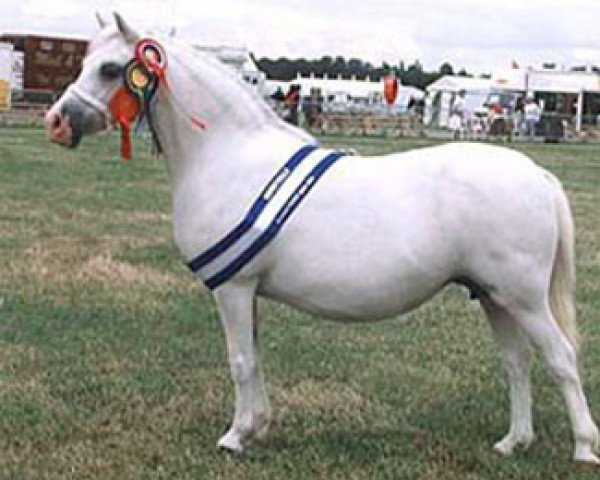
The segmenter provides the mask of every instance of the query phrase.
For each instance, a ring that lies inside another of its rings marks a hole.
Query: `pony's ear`
[[[95,15],[97,22],[101,30],[105,28],[107,24],[98,12],[96,12]]]
[[[140,38],[139,34],[132,29],[124,20],[119,13],[113,12],[114,17],[118,28],[128,43],[137,43]]]

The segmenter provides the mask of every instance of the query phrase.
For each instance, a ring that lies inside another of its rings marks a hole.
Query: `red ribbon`
[[[165,51],[161,45],[155,40],[146,38],[139,41],[136,46],[136,59],[140,62],[152,73],[154,73],[158,76],[159,82],[163,84],[168,90],[166,75],[167,59]]]
[[[121,158],[125,161],[129,161],[132,157],[131,124],[139,114],[140,107],[139,100],[130,92],[125,87],[121,87],[117,91],[109,103],[109,109],[113,117],[119,123],[121,134],[121,149],[120,147]]]
[[[130,125],[125,123],[120,122],[121,138],[121,144],[120,151],[121,157],[123,161],[127,161],[131,160],[132,156],[132,151],[131,130]]]

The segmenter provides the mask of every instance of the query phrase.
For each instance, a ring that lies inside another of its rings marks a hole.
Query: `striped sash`
[[[273,177],[252,205],[243,220],[221,239],[211,247],[193,259],[187,264],[191,271],[198,274],[209,289],[213,290],[234,276],[272,241],[295,210],[321,177],[343,154],[342,152],[322,150],[313,145],[306,145],[297,151]]]

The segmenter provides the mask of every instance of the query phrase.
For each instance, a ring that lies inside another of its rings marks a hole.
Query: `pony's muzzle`
[[[70,147],[73,146],[73,132],[68,115],[64,115],[52,108],[46,115],[44,121],[46,129],[46,137],[53,142],[61,145]]]
[[[85,133],[92,133],[105,128],[105,118],[99,114],[93,109],[81,104],[75,100],[67,98],[64,102],[59,103],[46,114],[45,121],[47,135],[50,140],[61,145],[71,148],[77,148]]]

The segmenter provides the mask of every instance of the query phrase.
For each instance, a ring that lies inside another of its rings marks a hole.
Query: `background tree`
[[[445,75],[453,75],[454,71],[453,72],[453,68],[449,63],[445,62],[440,66],[439,71],[440,75],[444,76]]]
[[[413,64],[407,66],[401,59],[396,66],[384,62],[380,67],[374,67],[372,63],[356,58],[346,59],[342,56],[335,56],[325,55],[319,59],[308,60],[303,58],[292,60],[284,57],[274,60],[263,57],[255,61],[259,69],[266,73],[268,79],[290,81],[296,78],[298,73],[305,76],[312,73],[319,77],[330,76],[335,77],[341,75],[346,78],[353,76],[361,79],[368,77],[376,81],[381,79],[387,71],[393,72],[399,79],[402,85],[414,86],[418,88],[423,89],[442,76],[454,74],[454,69],[449,62],[443,63],[437,71],[425,71],[423,66],[419,60],[415,60]],[[468,76],[470,75],[462,68],[457,75]]]

